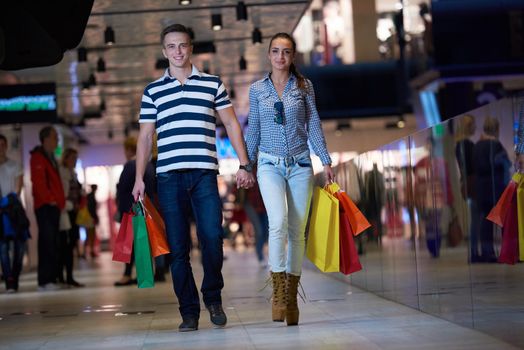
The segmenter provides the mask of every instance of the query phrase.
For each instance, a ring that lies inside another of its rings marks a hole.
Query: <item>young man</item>
[[[58,144],[58,135],[56,130],[51,126],[46,126],[40,130],[39,136],[41,144],[31,151],[30,163],[33,199],[38,228],[38,283],[40,291],[50,291],[60,289],[57,284],[58,262],[57,256],[60,212],[65,206],[65,197],[58,167],[58,164],[54,156],[54,151]]]
[[[211,322],[218,327],[225,327],[227,319],[222,307],[221,292],[224,284],[221,270],[223,262],[223,238],[221,201],[218,193],[217,182],[218,165],[215,141],[216,111],[224,124],[232,144],[240,160],[240,168],[236,174],[237,186],[247,188],[252,186],[254,181],[241,130],[223,83],[218,77],[200,72],[190,61],[193,47],[187,28],[178,23],[165,28],[161,34],[162,52],[170,62],[164,76],[146,86],[142,99],[136,163],[136,177],[133,193],[135,199],[144,194],[143,176],[151,151],[153,135],[156,127],[158,151],[157,176],[159,202],[166,226],[167,237],[171,252],[171,270],[174,287],[179,303],[179,308],[183,321],[178,328],[180,332],[197,330],[200,313],[199,295],[195,283],[190,262],[190,247],[189,218],[192,214],[196,222],[201,249],[204,274],[201,290],[206,307],[209,311]]]

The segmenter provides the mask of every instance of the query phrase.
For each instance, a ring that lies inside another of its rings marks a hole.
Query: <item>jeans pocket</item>
[[[259,157],[257,166],[259,169],[263,166],[275,166],[274,162],[272,160],[264,158],[260,158]]]
[[[312,168],[312,164],[310,159],[301,159],[296,161],[297,166],[305,168],[308,167]]]
[[[164,173],[161,173],[157,174],[157,183],[160,184],[164,184],[168,182],[170,182],[169,181],[171,174],[168,172]]]

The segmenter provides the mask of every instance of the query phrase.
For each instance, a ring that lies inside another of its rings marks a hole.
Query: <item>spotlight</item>
[[[105,60],[101,57],[100,57],[97,62],[97,72],[105,72],[106,70],[106,65]]]
[[[397,124],[396,124],[398,128],[404,128],[405,126],[405,121],[403,117],[401,116],[397,122]]]
[[[191,4],[191,0],[179,0],[179,4],[185,6],[185,5],[189,5]]]
[[[211,21],[212,25],[212,29],[215,31],[218,31],[222,29],[222,18],[221,14],[212,14]]]
[[[236,6],[236,10],[237,20],[242,20],[246,21],[248,18],[248,16],[247,7],[243,1],[239,1]]]
[[[87,49],[83,47],[79,47],[77,51],[78,57],[78,62],[87,62]]]
[[[243,71],[247,69],[247,62],[245,58],[243,57],[245,56],[241,56],[239,62],[239,68],[242,72]]]
[[[109,45],[113,45],[115,42],[115,35],[114,31],[111,26],[107,26],[104,33],[104,38],[105,44]]]
[[[261,44],[262,42],[262,34],[259,28],[257,27],[253,29],[252,36],[252,43],[255,44]]]

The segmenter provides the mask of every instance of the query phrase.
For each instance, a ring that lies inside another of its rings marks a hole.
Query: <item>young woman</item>
[[[313,85],[299,73],[293,63],[296,51],[296,43],[290,35],[285,33],[277,33],[270,41],[268,56],[272,68],[270,73],[250,86],[250,111],[248,121],[247,144],[249,159],[253,163],[258,159],[257,178],[269,219],[269,262],[273,287],[272,317],[274,322],[287,320],[288,325],[298,325],[299,313],[297,302],[297,289],[300,277],[305,244],[305,229],[311,200],[313,184],[313,172],[308,144],[309,140],[315,152],[321,158],[327,182],[332,181],[334,177],[331,167],[331,159],[327,150],[318,113],[316,109]],[[288,243],[288,249],[286,254],[286,239]]]

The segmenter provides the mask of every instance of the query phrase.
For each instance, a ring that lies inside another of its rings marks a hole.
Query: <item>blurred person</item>
[[[515,147],[516,159],[516,167],[517,171],[524,172],[524,97],[519,100],[518,113],[519,117],[518,124],[517,143]]]
[[[249,159],[253,164],[258,158],[257,169],[257,179],[267,212],[269,224],[269,261],[273,290],[272,317],[273,321],[287,321],[287,325],[297,325],[299,317],[297,298],[297,289],[301,275],[305,244],[305,231],[313,190],[313,171],[308,143],[310,142],[323,165],[327,183],[334,179],[331,163],[315,102],[315,93],[312,83],[298,72],[295,66],[296,44],[293,37],[286,33],[276,33],[270,41],[267,57],[271,65],[271,71],[262,79],[252,84],[250,88],[250,110],[248,119],[247,144]]]
[[[118,212],[119,223],[124,214],[131,211],[134,201],[132,192],[136,176],[136,161],[137,139],[133,136],[128,136],[124,142],[124,151],[126,162],[120,175],[117,185],[116,197]],[[148,163],[144,175],[144,181],[146,185],[146,193],[154,201],[155,196],[154,192],[155,184],[155,177],[153,163]],[[126,264],[122,278],[114,283],[115,286],[123,286],[136,284],[136,280],[132,276],[134,261],[134,254],[132,254],[130,263]]]
[[[244,210],[253,227],[255,239],[255,251],[260,268],[264,268],[267,266],[264,254],[264,247],[268,240],[268,233],[269,227],[267,214],[258,185],[254,185],[253,187],[247,190],[246,197],[244,203]]]
[[[153,136],[156,132],[158,140],[157,183],[159,203],[165,221],[167,237],[170,249],[171,269],[174,290],[179,302],[179,308],[183,321],[178,327],[181,332],[197,330],[200,313],[200,301],[190,262],[190,217],[191,212],[196,222],[204,273],[201,290],[204,303],[209,312],[211,323],[217,327],[224,327],[228,319],[223,309],[221,293],[224,283],[222,274],[223,250],[222,208],[217,186],[218,161],[216,155],[216,112],[224,125],[233,146],[239,158],[241,166],[236,175],[238,187],[250,187],[255,181],[248,167],[249,161],[246,153],[241,129],[224,85],[218,77],[201,72],[190,62],[193,48],[189,30],[181,24],[173,24],[163,29],[161,36],[162,52],[169,62],[169,67],[161,78],[151,83],[145,88],[142,100],[136,164],[136,178],[133,194],[135,199],[144,194],[145,186],[143,177],[150,155]]]
[[[86,257],[88,249],[91,257],[94,258],[98,257],[96,246],[97,237],[96,236],[96,228],[99,223],[99,219],[97,211],[98,205],[96,198],[96,194],[98,187],[95,183],[90,186],[91,190],[87,195],[87,209],[92,219],[92,224],[87,226],[86,227],[86,240],[84,244],[84,257]]]
[[[25,212],[19,200],[23,184],[23,171],[19,163],[7,157],[8,145],[7,138],[0,134],[0,187],[1,207],[0,211],[1,215],[0,227],[0,260],[7,293],[14,293],[18,291],[19,281],[19,277],[22,270],[23,258],[27,248],[28,231],[29,223],[25,223],[24,227],[17,229],[16,225],[9,233],[6,229],[5,220],[10,220],[10,213],[15,209],[21,213],[26,220]]]
[[[460,175],[461,193],[467,204],[469,212],[469,242],[470,246],[469,261],[473,263],[479,261],[479,248],[478,244],[479,240],[479,218],[477,204],[475,198],[475,184],[474,161],[473,156],[475,143],[471,139],[475,133],[476,129],[475,118],[470,115],[466,115],[458,120],[458,124],[456,128],[456,140],[455,153],[459,169]]]
[[[492,221],[485,219],[498,200],[509,181],[509,174],[511,163],[508,157],[507,153],[499,139],[499,123],[497,119],[489,116],[484,119],[483,132],[479,141],[475,144],[473,152],[473,160],[475,176],[475,190],[478,209],[481,222],[479,238],[480,238],[480,262],[497,262],[497,257],[494,250],[493,232],[494,228]]]
[[[50,291],[60,289],[57,283],[58,259],[57,259],[60,212],[65,208],[65,197],[59,171],[58,164],[54,155],[54,151],[58,145],[58,135],[56,130],[51,126],[46,126],[40,130],[39,137],[41,145],[37,146],[31,151],[30,164],[33,199],[38,228],[38,287],[40,291]]]
[[[77,215],[81,193],[81,185],[78,180],[75,168],[78,156],[77,150],[70,148],[66,148],[62,156],[62,160],[59,169],[66,200],[65,208],[61,212],[60,218],[59,251],[59,260],[58,281],[73,287],[83,287],[84,285],[76,281],[73,276],[73,267],[74,263],[73,254],[79,239],[79,228],[75,221]],[[66,279],[64,280],[63,270],[65,269],[66,273]]]

